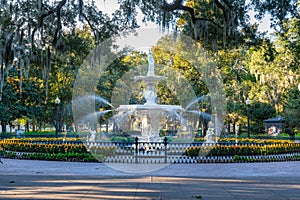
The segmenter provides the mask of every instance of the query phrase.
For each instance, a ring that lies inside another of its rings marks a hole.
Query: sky
[[[117,0],[96,0],[96,2],[98,6],[101,10],[103,12],[109,14],[113,13],[118,7],[118,5]],[[138,21],[141,23],[139,24],[143,29],[143,27],[154,28],[158,27],[158,25],[154,23],[148,22],[147,23],[147,24],[142,23],[142,19],[143,17],[141,13],[138,16]]]
[[[97,0],[95,1],[97,5],[101,10],[102,11],[106,13],[111,13],[118,7],[117,0]]]

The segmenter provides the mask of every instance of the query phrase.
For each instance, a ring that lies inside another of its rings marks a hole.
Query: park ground
[[[176,164],[161,166],[159,170],[153,171],[157,164],[153,165],[145,164],[113,164],[109,166],[105,164],[97,163],[44,161],[8,159],[3,159],[3,165],[0,165],[0,199],[117,199],[208,199],[270,199],[275,200],[280,199],[291,200],[300,199],[300,162],[280,162],[258,163],[233,163],[219,164],[215,163],[199,164]]]

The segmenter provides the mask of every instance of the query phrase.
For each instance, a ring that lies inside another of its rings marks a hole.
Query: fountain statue
[[[148,64],[149,64],[147,76],[154,76],[154,61],[153,56],[151,50],[149,50],[148,55]]]

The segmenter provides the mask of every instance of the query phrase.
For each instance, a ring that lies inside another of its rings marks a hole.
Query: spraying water
[[[198,116],[210,121],[211,119],[212,121],[212,115],[208,113],[204,112],[202,112],[199,110],[187,110],[188,113],[196,114]]]
[[[197,103],[199,103],[204,100],[205,96],[206,95],[203,95],[199,97],[192,101],[187,105],[185,109],[187,110],[193,105]]]
[[[83,104],[91,102],[97,102],[105,104],[111,107],[111,108],[115,108],[114,107],[109,101],[104,98],[100,96],[84,95],[86,96],[82,96],[78,97],[74,100],[76,103]]]

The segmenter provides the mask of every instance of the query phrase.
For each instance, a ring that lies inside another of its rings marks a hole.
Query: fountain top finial
[[[148,62],[149,66],[148,67],[148,71],[147,76],[154,76],[154,62],[153,55],[151,49],[150,49],[148,53]]]

